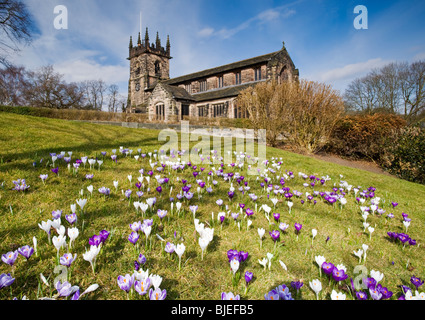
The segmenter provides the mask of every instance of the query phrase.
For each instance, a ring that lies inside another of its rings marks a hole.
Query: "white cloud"
[[[375,68],[379,68],[390,62],[386,61],[381,58],[374,58],[376,59],[371,59],[367,61],[352,64],[348,64],[342,67],[333,69],[322,73],[319,77],[321,81],[328,82],[333,82],[337,81],[342,80],[352,79],[368,72]]]
[[[204,28],[198,32],[198,35],[202,37],[207,37],[211,36],[214,32],[214,29],[209,27],[205,27],[207,28]]]
[[[113,83],[122,82],[128,81],[128,76],[129,70],[127,66],[113,65],[104,65],[100,64],[95,61],[88,59],[77,59],[75,60],[65,61],[55,64],[54,65],[55,70],[60,73],[65,75],[65,79],[70,82],[78,82],[86,80],[92,80],[101,79],[109,84]]]

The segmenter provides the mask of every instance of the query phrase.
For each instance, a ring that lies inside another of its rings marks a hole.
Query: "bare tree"
[[[0,0],[0,64],[6,66],[10,66],[7,55],[19,51],[19,44],[23,43],[27,44],[31,42],[31,35],[33,27],[33,22],[26,6],[23,1],[17,0]]]
[[[414,124],[425,120],[423,116],[425,109],[425,61],[419,61],[410,64],[403,62],[391,63],[379,69],[375,69],[365,76],[352,81],[347,88],[344,95],[346,105],[351,109],[360,111],[364,113],[372,114],[376,112],[386,112],[403,115],[409,124]]]
[[[108,112],[117,112],[119,100],[119,87],[115,84],[113,84],[108,87],[109,100],[108,103]]]
[[[101,111],[104,103],[104,96],[107,90],[107,85],[103,80],[99,79],[100,80],[87,80],[82,84],[85,95],[86,103],[86,108],[89,108]]]
[[[24,90],[27,85],[27,73],[24,67],[8,66],[0,69],[0,104],[5,105],[17,106],[18,105],[25,105],[26,103],[24,97]]]
[[[43,107],[61,109],[76,108],[80,108],[83,96],[83,93],[77,83],[66,83],[63,79],[63,75],[54,71],[53,66],[49,65],[39,68],[41,69],[29,73],[28,85],[25,87],[24,94],[28,103],[32,106],[37,107]]]

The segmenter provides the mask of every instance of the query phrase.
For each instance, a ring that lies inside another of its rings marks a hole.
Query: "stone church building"
[[[168,35],[165,48],[161,46],[161,41],[157,32],[155,43],[150,42],[147,28],[143,41],[139,32],[137,44],[133,46],[132,36],[130,39],[129,51],[130,71],[127,112],[148,114],[150,120],[169,121],[177,121],[187,116],[194,117],[217,117],[238,118],[245,117],[237,107],[236,98],[241,91],[248,87],[267,80],[286,81],[298,80],[299,74],[284,45],[281,50],[267,54],[170,79],[169,74],[169,62],[172,58],[170,54],[170,41]]]

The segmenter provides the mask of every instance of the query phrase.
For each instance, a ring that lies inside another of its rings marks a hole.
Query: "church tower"
[[[129,107],[133,111],[144,113],[147,113],[147,101],[152,91],[152,89],[160,80],[169,80],[169,60],[173,58],[170,55],[170,41],[168,35],[166,46],[165,48],[161,46],[161,40],[157,31],[155,42],[150,43],[148,28],[146,30],[143,41],[141,38],[141,34],[138,35],[137,45],[133,47],[133,41],[131,36],[130,38],[129,51],[129,57],[127,58],[130,62],[129,97]]]

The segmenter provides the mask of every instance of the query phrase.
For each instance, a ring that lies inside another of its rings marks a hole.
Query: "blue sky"
[[[139,18],[142,11],[142,29],[149,28],[151,43],[155,38],[157,30],[164,45],[168,34],[171,41],[170,77],[174,77],[197,71],[280,50],[284,42],[302,78],[328,83],[343,93],[350,81],[365,74],[373,69],[394,61],[413,61],[425,58],[425,1],[389,1],[295,0],[291,1],[255,0],[117,0],[24,0],[32,13],[38,30],[31,46],[24,47],[13,61],[31,69],[50,64],[69,81],[78,81],[101,78],[108,83],[119,84],[122,93],[126,95],[129,75],[128,48],[130,35],[136,41],[140,27]],[[56,5],[65,5],[68,10],[68,30],[56,30],[52,24],[56,16],[53,12]],[[356,5],[365,5],[368,10],[368,30],[356,30],[352,24],[356,16],[353,11]]]

